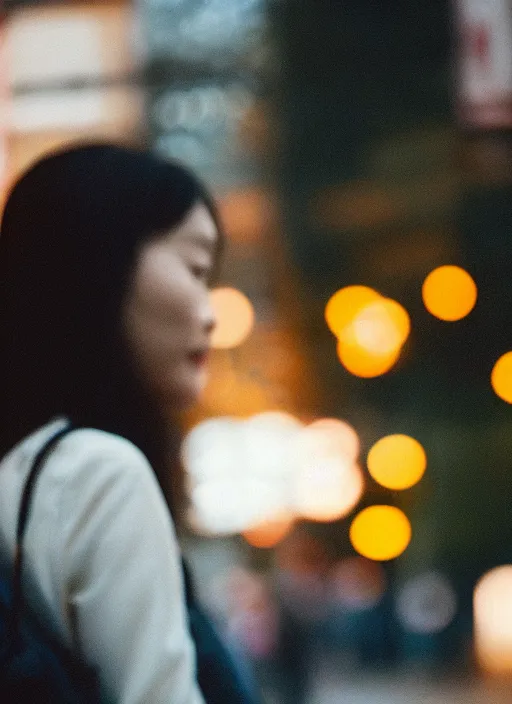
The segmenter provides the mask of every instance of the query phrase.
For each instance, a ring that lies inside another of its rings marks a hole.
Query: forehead
[[[169,233],[170,239],[177,243],[195,244],[213,250],[217,248],[219,238],[219,234],[217,226],[208,208],[202,203],[197,203],[189,212],[181,223]]]

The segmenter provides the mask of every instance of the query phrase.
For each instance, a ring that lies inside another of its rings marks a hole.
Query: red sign
[[[463,124],[470,128],[485,129],[507,128],[512,126],[512,0],[454,0],[456,13],[456,37],[457,109],[459,117]]]

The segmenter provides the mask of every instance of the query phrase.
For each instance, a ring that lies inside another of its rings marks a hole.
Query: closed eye
[[[206,282],[209,280],[211,273],[210,267],[201,265],[191,265],[190,270],[193,276],[199,280]]]

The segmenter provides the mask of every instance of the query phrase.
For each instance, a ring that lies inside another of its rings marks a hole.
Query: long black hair
[[[218,224],[214,203],[200,181],[183,166],[165,161],[152,154],[108,143],[70,147],[43,158],[25,173],[15,185],[8,197],[1,226],[0,248],[0,455],[4,454],[21,439],[56,416],[66,415],[76,425],[96,428],[124,436],[140,447],[152,464],[164,490],[168,439],[163,417],[137,381],[121,332],[121,310],[140,247],[149,239],[178,225],[197,201],[205,203]]]

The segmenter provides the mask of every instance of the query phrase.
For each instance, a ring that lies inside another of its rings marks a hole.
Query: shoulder
[[[78,428],[72,430],[61,439],[54,455],[73,459],[74,463],[92,461],[107,464],[123,462],[132,467],[138,468],[150,466],[146,457],[137,446],[125,438],[115,434],[92,428]]]
[[[93,428],[80,428],[72,430],[61,439],[52,452],[47,463],[52,467],[54,476],[59,474],[67,485],[79,481],[87,482],[117,478],[126,482],[143,481],[156,482],[153,471],[146,457],[138,447],[124,437]]]
[[[175,550],[176,535],[173,522],[154,472],[146,457],[134,444],[122,437],[99,430],[86,428],[73,430],[60,441],[50,462],[53,476],[60,485],[58,508],[55,518],[55,526],[65,544],[61,551],[80,572],[89,563],[93,556],[101,553],[107,562],[114,559],[111,553],[112,546],[117,545],[117,555],[124,555],[129,548],[134,553],[143,545],[145,551],[158,540],[164,541],[169,550]],[[103,560],[102,569],[107,569]]]
[[[122,483],[141,481],[151,484],[157,485],[156,477],[146,457],[138,447],[128,440],[118,435],[93,428],[76,428],[63,436],[51,450],[45,459],[38,478],[38,485],[45,488],[44,493],[61,492],[65,486],[81,484],[93,487],[97,482],[117,478]],[[1,461],[0,483],[2,488],[2,493],[10,496],[8,503],[12,503],[22,490],[25,480],[37,454],[52,437],[56,433],[65,427],[66,420],[61,418],[52,421],[38,429],[15,446]]]
[[[49,455],[40,477],[40,493],[58,506],[58,519],[63,523],[84,520],[88,523],[96,517],[114,515],[118,517],[127,516],[130,511],[139,514],[141,519],[148,520],[148,513],[168,525],[171,517],[152,467],[143,452],[131,442],[123,437],[93,428],[77,428],[62,437]]]

